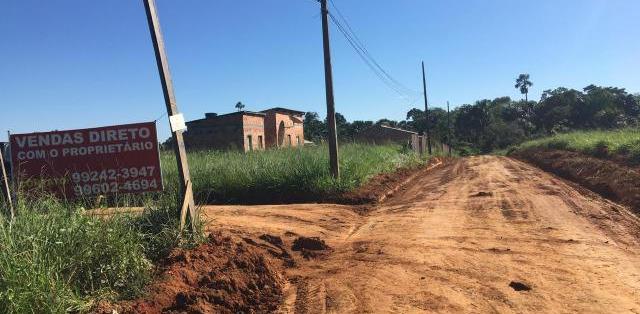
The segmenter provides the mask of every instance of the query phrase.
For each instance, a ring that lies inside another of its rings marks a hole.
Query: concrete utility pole
[[[157,65],[160,77],[168,116],[171,122],[171,117],[179,114],[174,92],[166,53],[155,2],[154,0],[143,0],[146,12],[148,24],[154,48]],[[172,134],[175,145],[174,147],[180,179],[181,193],[184,193],[184,199],[187,199],[192,221],[192,227],[195,228],[195,223],[198,219],[192,192],[191,190],[187,188],[191,180],[186,151],[183,138],[183,130],[174,130],[172,126]]]
[[[340,175],[338,159],[338,150],[337,135],[335,115],[335,108],[333,88],[332,71],[330,48],[329,32],[328,15],[327,0],[320,0],[321,7],[323,38],[324,56],[325,79],[326,91],[327,112],[328,136],[331,173],[334,178],[339,179]]]
[[[426,87],[426,78],[425,71],[424,62],[422,62],[422,67],[423,85],[423,89],[425,105],[425,120],[426,128],[425,135],[427,136],[428,154],[431,155],[432,153],[431,139],[430,132],[429,120],[428,103]]]

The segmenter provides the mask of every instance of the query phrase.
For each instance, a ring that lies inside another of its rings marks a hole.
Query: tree
[[[238,111],[242,111],[245,107],[245,105],[241,102],[237,102],[235,106],[235,107]]]
[[[396,121],[385,118],[384,118],[375,122],[375,125],[385,125],[391,127],[396,127],[398,126],[398,122]]]
[[[354,139],[362,132],[373,126],[373,121],[367,121],[355,120],[357,121],[353,121],[350,125],[351,130],[350,132],[352,135]]]
[[[528,74],[520,74],[518,78],[516,79],[516,83],[515,88],[519,89],[521,93],[525,95],[525,101],[529,102],[528,101],[528,95],[529,87],[533,86],[533,84],[530,80],[530,75]]]
[[[321,142],[325,137],[327,133],[326,125],[319,119],[319,115],[315,112],[306,112],[304,119],[304,136],[305,138],[314,142]]]

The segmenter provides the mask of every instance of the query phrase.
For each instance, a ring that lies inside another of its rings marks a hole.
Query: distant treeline
[[[526,140],[575,130],[610,129],[638,126],[640,114],[640,94],[631,95],[623,88],[589,85],[581,91],[562,87],[544,91],[540,101],[513,100],[509,97],[501,97],[493,100],[485,99],[457,107],[450,114],[450,129],[451,139],[447,138],[449,133],[447,129],[447,111],[440,108],[429,109],[428,120],[432,137],[443,142],[449,142],[462,153],[486,153],[498,149],[503,149]],[[422,133],[427,126],[424,110],[414,108],[407,113],[406,120],[396,121],[385,119],[377,121],[358,121],[348,122],[342,114],[336,113],[339,140],[344,142],[353,140],[359,132],[375,124],[385,124]],[[321,121],[317,113],[310,112],[305,115],[305,138],[316,142],[321,141],[326,137],[326,121]]]

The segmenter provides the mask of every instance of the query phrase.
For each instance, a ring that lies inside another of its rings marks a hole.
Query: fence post
[[[3,154],[4,156],[3,147],[0,151],[0,162],[1,172],[3,189],[2,189],[5,199],[8,204],[10,211],[10,216],[12,222],[15,217],[14,207],[12,199],[10,186],[6,169]]]

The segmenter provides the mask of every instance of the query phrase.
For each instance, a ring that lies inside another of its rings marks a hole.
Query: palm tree
[[[237,102],[235,106],[235,107],[238,111],[242,111],[244,109],[245,105],[241,102]]]
[[[534,84],[529,80],[531,75],[527,74],[520,74],[518,78],[516,79],[516,83],[515,88],[519,89],[521,93],[525,95],[525,99],[527,103],[528,101],[528,94],[529,88]]]

